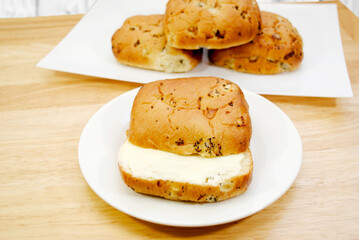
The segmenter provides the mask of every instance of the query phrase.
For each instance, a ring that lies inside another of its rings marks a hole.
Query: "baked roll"
[[[252,131],[251,122],[248,110],[248,105],[241,90],[236,84],[224,79],[212,77],[197,77],[156,81],[145,85],[140,89],[134,101],[131,114],[130,126],[127,132],[128,139],[119,152],[119,163],[122,176],[126,184],[137,192],[158,196],[174,200],[205,202],[216,202],[236,196],[246,191],[251,181],[253,165],[251,153],[249,148]]]
[[[273,13],[262,11],[262,23],[261,30],[256,38],[249,43],[236,47],[218,50],[211,50],[208,52],[210,61],[216,65],[241,72],[257,74],[274,74],[289,71],[293,71],[299,67],[303,58],[303,43],[302,38],[295,27],[285,18]]]
[[[202,57],[202,51],[200,50],[195,51],[176,49],[169,46],[164,36],[163,27],[163,15],[151,15],[147,16],[134,16],[127,19],[121,28],[116,31],[112,37],[112,51],[118,62],[130,66],[161,71],[168,72],[187,72],[197,66]]]
[[[221,49],[241,45],[247,43],[256,37],[261,24],[260,10],[255,0],[169,0],[167,4],[165,15],[165,33],[167,38],[168,44],[172,47],[183,49],[197,49],[204,47],[211,49]]]

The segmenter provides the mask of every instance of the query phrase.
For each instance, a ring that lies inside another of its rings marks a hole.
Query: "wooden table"
[[[132,83],[83,76],[37,68],[36,63],[58,43],[80,19],[83,15],[0,20],[0,239],[125,239],[152,238],[175,239],[185,237],[196,239],[223,239],[227,238],[246,239],[359,239],[359,51],[359,20],[348,9],[338,2],[342,37],[347,65],[355,97],[342,99],[274,96],[265,96],[286,112],[296,125],[302,138],[304,152],[302,169],[295,183],[283,197],[259,213],[239,221],[218,226],[201,228],[180,228],[157,225],[133,218],[111,207],[96,195],[85,182],[78,165],[77,148],[81,131],[90,117],[104,104],[115,97],[140,85]]]

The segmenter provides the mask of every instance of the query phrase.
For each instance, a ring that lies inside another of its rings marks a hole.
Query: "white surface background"
[[[336,4],[280,4],[260,3],[260,9],[276,13],[289,19],[302,35],[304,44],[304,59],[299,69],[295,71],[273,75],[264,75],[246,74],[208,64],[207,54],[204,54],[203,61],[194,69],[186,73],[165,73],[126,66],[117,62],[112,53],[110,39],[113,34],[129,16],[141,14],[152,14],[164,12],[167,0],[156,1],[140,0],[133,1],[119,0],[98,0],[91,9],[62,41],[44,58],[39,62],[37,66],[59,71],[132,82],[146,83],[160,79],[176,78],[200,76],[216,76],[230,80],[242,87],[260,94],[287,95],[296,96],[337,97],[352,97],[352,92],[344,58],[337,14]],[[317,12],[321,13],[319,18]]]
[[[0,0],[0,18],[19,17],[27,17],[40,16],[57,15],[74,14],[85,13],[91,6],[96,0]],[[351,10],[359,17],[359,0],[339,0],[342,2]],[[300,2],[319,1],[321,0],[257,0],[257,2]],[[151,1],[156,1],[154,0],[148,0]]]

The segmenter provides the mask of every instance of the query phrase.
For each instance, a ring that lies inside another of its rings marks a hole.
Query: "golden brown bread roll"
[[[212,77],[194,77],[188,78],[163,80],[154,82],[144,85],[135,98],[131,114],[130,126],[128,132],[129,141],[139,147],[158,149],[183,155],[197,154],[207,157],[221,156],[243,152],[249,147],[252,129],[250,117],[248,111],[248,105],[241,90],[236,84],[224,79]]]
[[[165,16],[165,33],[170,46],[181,49],[197,49],[204,47],[211,49],[220,49],[227,48],[244,44],[254,39],[259,29],[261,20],[259,8],[255,0],[168,0]]]
[[[127,133],[128,139],[121,147],[119,153],[119,165],[121,174],[125,183],[136,192],[158,196],[173,200],[204,202],[216,202],[236,196],[246,191],[252,179],[253,162],[249,146],[252,131],[250,117],[248,111],[248,105],[241,90],[236,84],[224,79],[212,77],[197,77],[156,81],[145,85],[139,90],[133,104],[129,129]]]
[[[142,68],[168,72],[186,72],[197,66],[201,59],[202,55],[202,51],[198,50],[197,51],[183,50],[173,48],[168,45],[164,36],[163,27],[163,15],[150,15],[148,16],[134,16],[127,19],[121,28],[115,32],[112,38],[112,50],[114,55],[119,62],[127,65]]]
[[[215,50],[211,50],[208,52],[210,61],[216,65],[236,70],[241,72],[259,74],[274,74],[282,72],[295,70],[299,67],[303,58],[303,42],[301,37],[296,28],[285,18],[273,13],[262,11],[262,25],[261,30],[258,35],[254,40],[247,44],[227,49]]]

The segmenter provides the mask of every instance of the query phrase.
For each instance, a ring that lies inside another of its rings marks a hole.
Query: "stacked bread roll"
[[[118,157],[119,161],[119,167],[124,183],[137,192],[161,197],[172,200],[202,202],[215,202],[229,199],[245,192],[251,183],[253,168],[253,163],[250,145],[252,127],[248,104],[242,91],[236,84],[225,79],[213,77],[192,77],[188,78],[170,79],[157,81],[146,84],[139,91],[133,103],[129,127],[127,131],[127,140],[120,148]]]
[[[303,58],[302,39],[298,32],[287,19],[276,14],[267,12],[260,12],[257,2],[253,0],[169,0],[164,15],[133,16],[127,19],[121,28],[116,31],[112,38],[112,46],[113,54],[120,63],[136,67],[167,72],[186,72],[196,67],[202,57],[202,48],[209,48],[209,58],[212,63],[218,66],[228,68],[242,72],[258,74],[273,74],[293,70],[298,68]]]
[[[257,74],[274,74],[294,70],[299,67],[303,58],[303,42],[301,37],[296,28],[285,18],[273,13],[261,11],[262,22],[261,29],[253,40],[246,44],[227,49],[209,50],[209,60],[216,65],[242,72]]]

